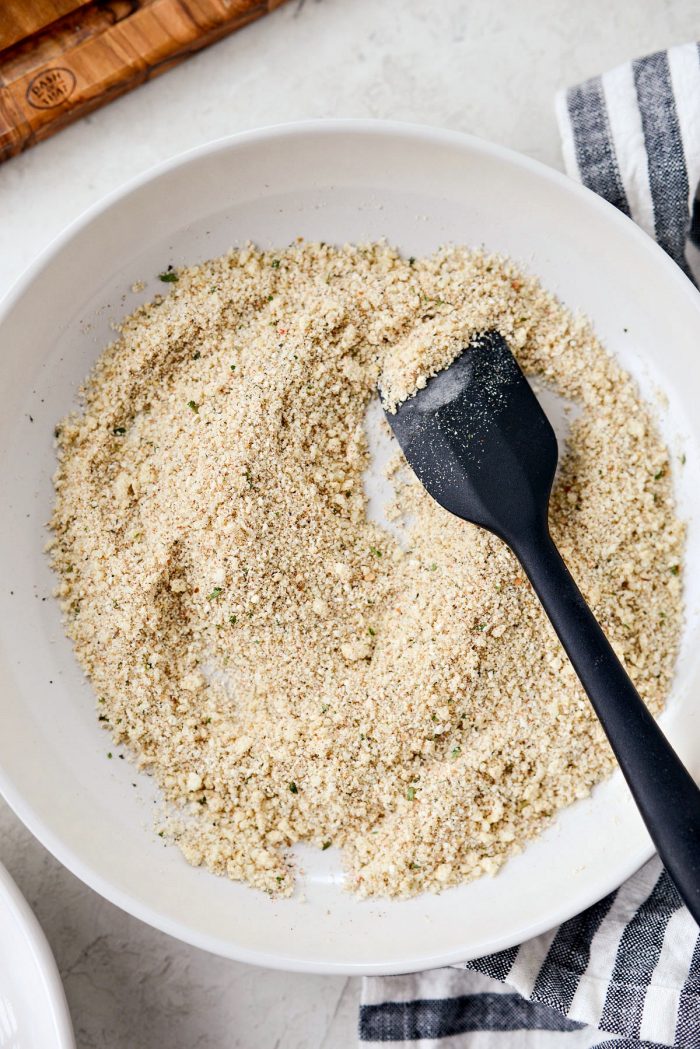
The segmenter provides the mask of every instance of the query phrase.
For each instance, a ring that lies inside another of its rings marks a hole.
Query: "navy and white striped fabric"
[[[556,104],[566,171],[617,206],[659,242],[686,273],[699,272],[700,218],[696,194],[700,180],[700,44],[690,43],[641,58],[559,94]]]
[[[700,1049],[700,934],[657,857],[653,859],[617,891],[556,929],[514,948],[459,966],[406,976],[365,979],[358,1032],[362,1049],[581,1049]],[[700,49],[695,42],[637,60],[562,93],[556,103],[567,172],[616,205],[656,239],[684,271],[700,282],[700,203],[696,203],[700,172]]]
[[[609,1049],[698,1049],[700,1045],[700,934],[658,858],[653,859],[615,892],[557,928],[514,948],[455,967],[404,976],[365,979],[363,986],[359,1033],[362,1049],[399,1049]]]

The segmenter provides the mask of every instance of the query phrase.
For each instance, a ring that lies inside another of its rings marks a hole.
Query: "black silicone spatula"
[[[505,340],[496,332],[487,332],[475,339],[450,366],[429,380],[426,386],[386,416],[407,460],[430,495],[450,513],[490,530],[507,543],[523,566],[603,726],[659,854],[695,920],[700,923],[700,791],[645,706],[576,585],[548,532],[548,504],[558,456],[555,433]]]

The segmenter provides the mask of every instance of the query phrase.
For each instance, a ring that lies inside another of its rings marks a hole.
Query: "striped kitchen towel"
[[[656,239],[686,273],[700,275],[700,204],[696,195],[700,181],[700,44],[690,43],[635,60],[558,95],[556,105],[566,171],[617,206]]]
[[[517,947],[461,965],[407,976],[367,978],[363,983],[359,1030],[361,1049],[399,1049],[700,1049],[700,934],[657,857],[615,892],[559,927]],[[700,207],[696,196],[700,179],[700,49],[695,42],[639,59],[560,94],[556,103],[567,172],[616,205],[655,238],[686,273],[700,283]]]
[[[405,976],[365,978],[363,985],[359,1033],[361,1049],[399,1049],[628,1049],[698,1049],[700,1045],[700,933],[657,857],[653,859],[618,890],[557,928],[521,945],[459,966]]]

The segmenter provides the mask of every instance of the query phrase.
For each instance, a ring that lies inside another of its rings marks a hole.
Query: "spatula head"
[[[549,495],[556,468],[558,451],[554,430],[506,342],[498,332],[489,331],[475,338],[452,364],[427,382],[426,386],[386,416],[408,462],[430,495],[443,507],[459,517],[489,529],[513,545],[546,526]]]

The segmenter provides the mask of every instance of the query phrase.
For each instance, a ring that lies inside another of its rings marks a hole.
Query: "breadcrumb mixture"
[[[412,896],[494,872],[562,808],[588,793],[614,767],[612,755],[576,677],[515,558],[498,539],[442,511],[396,460],[392,472],[401,541],[368,518],[363,476],[370,458],[362,419],[380,381],[388,402],[397,403],[456,355],[474,333],[495,327],[507,338],[524,369],[582,405],[552,494],[551,529],[565,559],[652,712],[662,709],[673,671],[682,616],[680,566],[684,531],[675,516],[668,452],[633,382],[605,352],[590,328],[507,260],[452,246],[423,259],[405,259],[385,244],[343,247],[302,243],[267,253],[250,246],[193,268],[164,273],[168,291],[123,321],[118,340],[103,352],[85,386],[83,411],[60,424],[51,552],[69,636],[98,697],[100,719],[153,775],[178,814],[166,830],[191,862],[278,895],[291,894],[294,878],[287,849],[299,840],[342,848],[350,887],[361,895]]]

